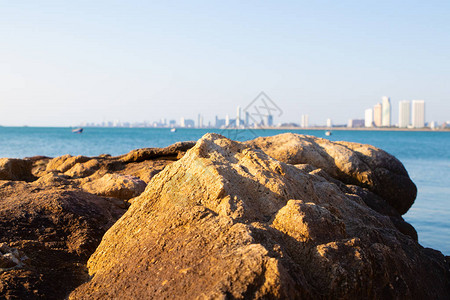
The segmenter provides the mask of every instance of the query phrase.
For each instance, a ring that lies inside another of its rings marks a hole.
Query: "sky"
[[[424,99],[426,104],[426,121],[444,122],[450,119],[450,1],[200,1],[25,1],[0,1],[0,126],[73,126],[85,122],[120,121],[125,122],[156,121],[162,118],[179,120],[183,117],[197,120],[197,115],[202,113],[206,124],[217,116],[224,118],[226,113],[235,118],[237,106],[245,107],[263,90],[284,112],[275,122],[300,122],[301,114],[308,114],[310,124],[325,124],[327,118],[331,118],[334,124],[345,124],[349,119],[364,118],[364,110],[380,102],[382,96],[390,96],[394,124],[398,119],[398,101]]]

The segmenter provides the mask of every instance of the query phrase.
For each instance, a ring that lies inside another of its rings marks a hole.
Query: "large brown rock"
[[[164,148],[147,148],[137,149],[132,151],[127,154],[120,157],[121,161],[128,163],[133,162],[139,162],[147,160],[164,158],[167,159],[171,158],[174,160],[176,160],[182,156],[186,151],[194,146],[196,142],[190,141],[183,142],[178,142],[174,144]]]
[[[48,162],[46,170],[49,171],[58,171],[63,173],[69,170],[77,164],[80,163],[84,163],[90,160],[90,158],[84,156],[78,155],[80,156],[72,156],[67,154],[59,157],[54,158]]]
[[[120,156],[101,155],[97,157],[74,156],[66,155],[54,158],[39,156],[30,157],[25,159],[0,159],[0,299],[64,299],[70,291],[88,279],[86,261],[96,248],[105,232],[123,213],[129,204],[123,200],[137,196],[144,190],[147,182],[167,165],[172,163],[186,151],[190,143],[180,143],[164,148],[151,148],[153,155],[148,155],[148,150],[131,152],[136,154],[135,158],[124,162]]]
[[[136,177],[128,175],[114,174],[106,174],[99,179],[89,182],[85,183],[82,188],[90,193],[102,196],[113,197],[126,200],[130,199],[139,195],[145,190],[146,184],[144,181]]]
[[[77,178],[81,178],[89,176],[95,173],[101,166],[101,164],[98,159],[91,159],[85,162],[77,163],[64,173],[67,175],[71,177]]]
[[[116,201],[86,193],[69,185],[65,185],[63,179],[53,182],[50,177],[46,180],[29,183],[14,181],[0,181],[0,299],[64,299],[70,291],[88,279],[85,265],[87,259],[97,247],[104,233],[125,211]]]
[[[9,158],[0,158],[0,180],[28,181],[32,181],[34,178],[31,171],[32,169],[32,162],[28,160]]]
[[[145,192],[133,200],[130,208],[116,224],[108,230],[99,246],[88,262],[91,280],[78,288],[70,295],[71,299],[161,299],[165,298],[184,299],[264,299],[268,298],[305,299],[327,298],[332,299],[449,299],[449,266],[442,254],[436,251],[422,248],[416,241],[398,231],[389,217],[383,215],[368,207],[358,195],[345,193],[335,184],[320,176],[307,173],[294,166],[276,160],[259,150],[214,134],[207,134],[178,161],[168,166],[151,180]]]
[[[352,184],[367,188],[384,199],[401,214],[405,214],[414,202],[417,192],[416,186],[410,179],[406,170],[401,162],[393,156],[382,150],[370,145],[346,142],[332,142],[328,140],[312,136],[289,133],[274,136],[257,138],[246,143],[248,145],[262,150],[272,157],[280,161],[291,164],[308,164],[322,169],[331,176],[347,184]]]

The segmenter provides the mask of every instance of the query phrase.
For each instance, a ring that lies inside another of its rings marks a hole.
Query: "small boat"
[[[76,128],[72,130],[72,134],[73,133],[81,134],[83,132],[83,128],[79,127],[81,128]]]
[[[176,132],[177,131],[176,128],[172,128],[171,127],[170,132]]]
[[[327,136],[331,136],[332,134],[332,132],[330,131],[326,131],[325,134]]]

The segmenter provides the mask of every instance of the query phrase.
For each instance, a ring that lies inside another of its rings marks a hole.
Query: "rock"
[[[32,162],[28,160],[8,158],[0,158],[0,180],[28,181],[33,181],[34,177],[31,172],[32,166]]]
[[[13,248],[9,247],[6,243],[0,243],[0,272],[9,270],[13,268],[19,268],[23,266],[22,260],[23,261],[27,259],[27,257],[21,254],[18,249]]]
[[[85,190],[90,193],[102,196],[113,197],[126,200],[130,199],[139,195],[145,190],[146,184],[144,181],[136,177],[128,175],[112,174],[107,174],[99,179],[91,182],[86,183],[81,187]]]
[[[147,183],[157,174],[165,168],[169,164],[173,163],[173,160],[157,159],[155,160],[148,160],[136,163],[132,162],[125,165],[123,169],[116,171],[120,174],[133,176],[137,177]]]
[[[392,207],[392,206],[379,196],[362,187],[354,185],[346,185],[338,180],[333,178],[324,171],[311,165],[305,164],[299,164],[294,166],[312,175],[320,176],[329,182],[337,185],[341,191],[345,193],[348,197],[357,201],[363,200],[365,204],[379,213],[390,217],[392,222],[400,232],[411,237],[416,241],[418,241],[418,236],[416,231],[413,226],[406,222],[401,216],[399,212]]]
[[[64,299],[70,291],[88,279],[85,265],[87,259],[97,247],[104,233],[125,211],[109,199],[93,195],[67,185],[61,186],[49,184],[29,183],[14,181],[0,181],[0,241],[4,242],[0,247],[1,256],[0,267],[4,270],[0,272],[0,299]]]
[[[264,299],[268,298],[299,299],[381,299],[445,299],[450,297],[449,265],[442,254],[422,247],[414,240],[398,231],[389,217],[383,215],[368,207],[358,195],[343,192],[338,185],[329,182],[321,176],[307,173],[292,165],[278,161],[259,150],[214,134],[207,134],[178,161],[168,166],[151,180],[144,193],[132,200],[130,208],[105,234],[99,246],[87,262],[91,280],[71,292],[70,299],[136,298],[151,299],[169,298],[210,299]]]
[[[69,177],[70,179],[70,177],[59,172],[52,171],[47,173],[34,182],[33,184],[37,186],[55,186],[66,185],[70,184]]]
[[[48,163],[52,158],[44,156],[35,156],[31,157],[28,157],[24,159],[32,162],[32,166],[31,173],[32,173],[34,177],[40,177],[46,174],[46,168]]]
[[[378,148],[368,145],[346,142],[332,142],[325,139],[304,135],[287,133],[269,137],[260,137],[245,143],[248,145],[262,150],[272,157],[283,162],[291,164],[309,164],[317,168],[321,168],[331,176],[347,184],[357,185],[368,189],[384,199],[401,214],[405,214],[414,202],[417,192],[415,184],[411,181],[405,168],[395,157]]]
[[[152,159],[163,158],[167,158],[165,159],[171,158],[175,160],[179,159],[181,154],[185,154],[183,153],[195,145],[195,142],[191,141],[187,141],[185,142],[179,142],[164,148],[147,148],[137,149],[132,151],[125,155],[120,157],[120,160],[126,163],[135,162],[139,162]]]
[[[77,156],[66,155],[54,158],[48,162],[46,169],[47,172],[54,171],[58,171],[63,173],[67,171],[77,164],[78,163],[82,163],[86,162],[91,159],[90,158],[83,156]]]
[[[93,174],[99,169],[101,165],[99,161],[96,159],[91,159],[89,160],[81,163],[77,163],[72,167],[64,173],[69,176],[72,177],[77,178],[81,178],[89,176]]]
[[[55,158],[37,156],[24,159],[2,159],[0,165],[0,242],[6,242],[11,249],[16,249],[24,255],[15,256],[14,252],[2,253],[0,257],[0,299],[64,299],[70,291],[88,279],[86,264],[87,258],[93,253],[104,233],[125,211],[130,204],[123,200],[131,198],[141,193],[150,179],[167,165],[171,163],[184,153],[185,142],[176,146],[170,146],[159,154],[168,155],[166,160],[163,156],[152,156],[147,160],[136,156],[137,161],[124,162],[120,159],[125,156],[113,157],[109,155],[90,157],[67,155]],[[81,190],[85,184],[92,188],[91,192],[106,196],[100,196]],[[27,260],[21,259],[28,256]]]

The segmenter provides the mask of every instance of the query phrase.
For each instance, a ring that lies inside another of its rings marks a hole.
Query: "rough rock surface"
[[[49,161],[47,165],[47,171],[54,171],[65,172],[69,170],[77,164],[86,162],[90,159],[89,158],[84,156],[77,156],[66,155],[58,157],[57,157]]]
[[[414,202],[417,192],[416,186],[410,179],[406,170],[400,161],[386,152],[370,145],[347,142],[332,142],[328,140],[311,136],[288,133],[275,136],[255,138],[246,144],[260,149],[272,157],[280,161],[291,164],[309,164],[317,168],[321,168],[331,176],[347,184],[357,185],[368,189],[384,199],[401,214],[405,214]]]
[[[23,267],[23,261],[28,259],[25,255],[21,254],[19,250],[14,248],[9,247],[6,243],[0,243],[0,272],[2,272],[10,270],[14,268],[18,268]]]
[[[179,142],[165,148],[146,148],[138,149],[134,150],[127,154],[121,157],[121,161],[129,163],[130,162],[139,162],[159,158],[164,158],[168,159],[171,158],[175,160],[181,157],[184,153],[186,151],[194,146],[196,142],[190,141],[184,142]]]
[[[255,298],[318,299],[448,299],[450,295],[450,277],[449,264],[440,252],[423,248],[411,237],[400,232],[389,217],[369,207],[359,195],[341,190],[347,185],[333,183],[318,174],[276,160],[259,150],[214,134],[207,134],[184,156],[153,177],[142,195],[131,200],[132,206],[107,232],[98,248],[88,261],[88,269],[93,278],[70,294],[70,299],[110,299],[141,298],[208,299]],[[379,173],[368,170],[360,176],[347,170],[363,170],[349,166],[362,164],[359,154],[347,154],[350,146],[332,150],[347,156],[350,162],[347,167],[340,166],[338,156],[326,155],[320,167],[332,176],[358,183],[382,195],[376,184]],[[294,163],[304,163],[303,159],[287,159],[300,153],[297,148],[282,160]],[[314,157],[313,151],[327,152],[321,148],[310,146],[304,155]],[[405,176],[402,172],[386,166],[396,176]],[[365,167],[379,165],[364,159]],[[332,160],[332,168],[326,164]],[[357,178],[374,179],[366,181]]]
[[[28,160],[8,158],[0,158],[0,180],[28,181],[35,179],[31,172],[32,166],[32,162]]]
[[[179,145],[162,148],[152,148],[153,158],[142,157],[135,161],[122,161],[123,156],[114,157],[106,155],[91,157],[65,155],[55,158],[37,156],[24,159],[0,159],[0,299],[64,299],[68,293],[88,279],[86,264],[87,260],[97,247],[104,233],[125,211],[129,204],[123,200],[136,196],[145,189],[146,183],[166,166],[184,154],[185,142]],[[90,193],[82,188],[86,186],[96,188]]]
[[[95,173],[101,166],[100,162],[96,159],[91,159],[85,162],[77,163],[74,165],[68,170],[64,173],[67,175],[74,178],[81,178],[89,176]]]
[[[53,186],[44,186],[37,182],[31,183],[7,181],[0,181],[0,240],[8,247],[14,248],[29,259],[18,261],[19,255],[13,251],[8,251],[16,256],[16,264],[0,271],[0,298],[32,298],[63,299],[69,291],[87,279],[84,264],[89,256],[95,249],[100,241],[104,232],[126,211],[119,207],[113,201],[93,195],[67,185]],[[9,260],[14,262],[13,257]]]
[[[126,200],[130,199],[139,195],[145,190],[146,184],[144,181],[136,177],[130,175],[112,174],[107,174],[99,179],[86,183],[82,187],[83,189],[90,193],[102,196],[113,197]]]

